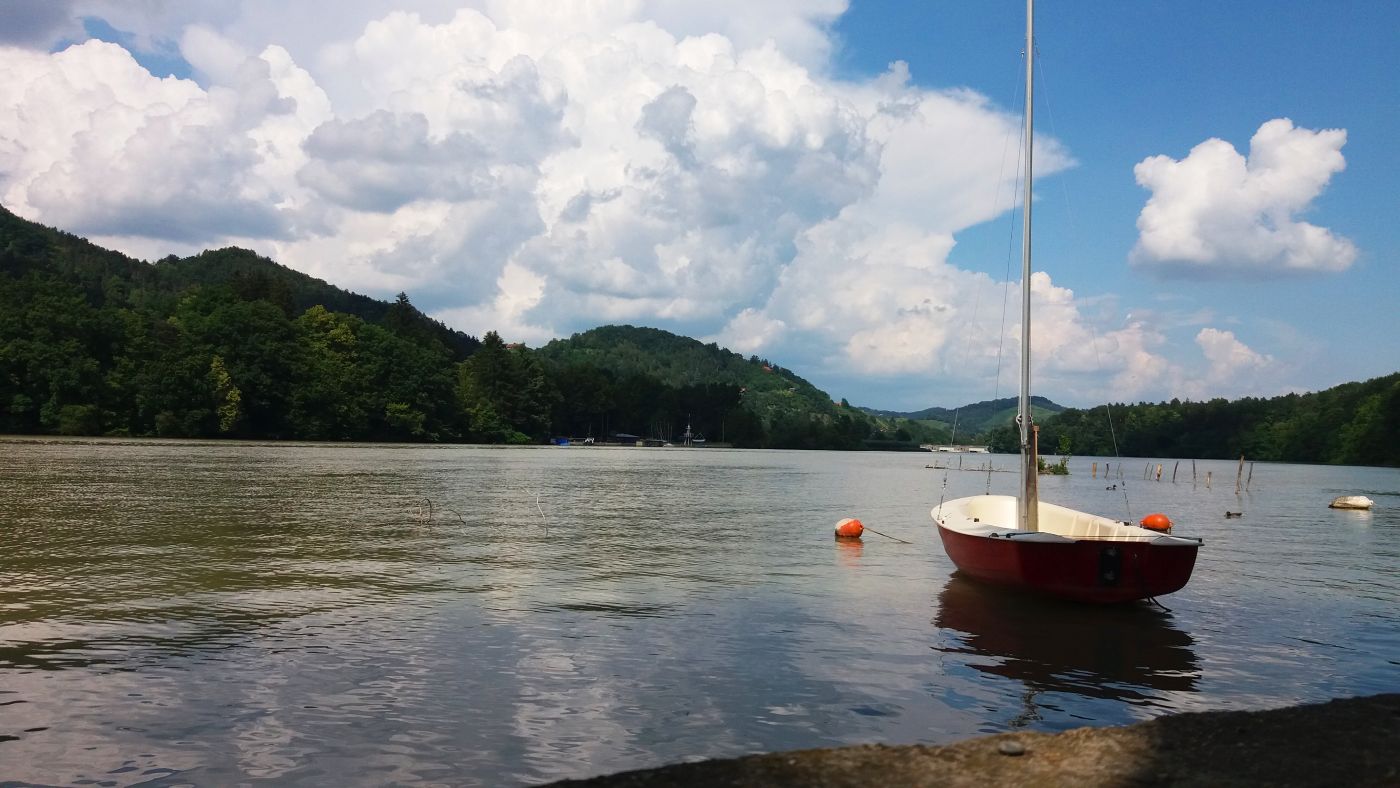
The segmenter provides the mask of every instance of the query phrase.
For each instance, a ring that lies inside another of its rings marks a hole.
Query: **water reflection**
[[[849,568],[855,568],[860,566],[864,548],[862,542],[858,540],[835,540],[835,546],[837,558],[839,565]]]
[[[1192,635],[1175,627],[1170,614],[1144,605],[1097,607],[1047,600],[978,583],[954,573],[940,592],[935,624],[952,636],[938,652],[976,657],[967,666],[983,673],[1017,681],[1024,685],[1026,710],[1009,724],[1015,727],[1040,719],[1033,697],[1042,692],[1068,693],[1076,696],[1149,705],[1166,693],[1195,692],[1201,673]]]
[[[685,759],[866,742],[942,742],[1022,724],[1047,729],[1128,722],[1171,711],[1260,707],[1393,690],[1400,644],[1400,556],[1388,534],[1400,528],[1400,508],[1380,505],[1365,522],[1321,507],[1341,489],[1400,492],[1395,470],[1259,467],[1246,518],[1225,520],[1220,512],[1241,507],[1230,489],[1139,484],[1135,506],[1180,514],[1207,543],[1191,585],[1167,601],[1176,610],[1067,608],[946,579],[950,566],[928,529],[928,473],[916,457],[877,453],[509,449],[150,443],[22,444],[0,440],[0,782],[223,785],[263,780],[283,785],[513,785],[659,765]],[[830,522],[848,511],[913,542],[832,542]],[[1086,473],[1044,480],[1064,501],[1123,499]],[[951,476],[952,495],[982,492],[985,475]],[[418,513],[427,498],[439,514],[426,522]]]

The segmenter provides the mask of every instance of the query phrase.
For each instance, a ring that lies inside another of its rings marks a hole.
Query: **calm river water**
[[[1042,603],[989,590],[954,576],[927,513],[943,496],[1012,491],[1016,474],[928,469],[949,455],[656,449],[427,447],[105,441],[45,442],[0,440],[0,781],[54,784],[517,785],[752,752],[869,742],[944,743],[980,733],[1127,723],[1177,711],[1259,708],[1400,689],[1400,470],[1258,464],[1245,494],[1235,495],[1236,463],[1201,462],[1144,482],[1145,459],[1123,461],[1127,498],[1077,457],[1070,477],[1043,477],[1042,498],[1124,518],[1164,510],[1182,533],[1206,538],[1191,585],[1163,600],[1170,613],[1144,605],[1106,609]],[[862,546],[834,543],[831,528],[846,515],[913,545],[868,534]],[[1327,510],[1332,497],[1359,492],[1377,501],[1372,513]]]

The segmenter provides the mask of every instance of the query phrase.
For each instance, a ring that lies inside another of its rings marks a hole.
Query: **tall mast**
[[[1033,111],[1034,33],[1034,0],[1027,0],[1025,60],[1026,72],[1024,146],[1025,173],[1023,205],[1021,370],[1018,417],[1021,447],[1021,472],[1022,494],[1018,496],[1019,524],[1022,529],[1034,531],[1038,530],[1038,469],[1035,457],[1030,396],[1031,338],[1030,316],[1031,306],[1031,270]]]

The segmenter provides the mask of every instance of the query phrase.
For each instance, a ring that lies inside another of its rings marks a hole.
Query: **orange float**
[[[835,535],[836,539],[860,539],[864,530],[864,526],[858,519],[852,518],[846,518],[841,520],[836,524]]]
[[[1170,532],[1172,526],[1172,522],[1168,516],[1162,513],[1155,513],[1144,516],[1140,522],[1141,527],[1151,530],[1163,532]]]

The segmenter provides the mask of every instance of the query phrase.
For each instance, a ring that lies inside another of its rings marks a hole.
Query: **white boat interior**
[[[1005,495],[982,495],[957,499],[943,503],[931,511],[932,518],[942,526],[967,535],[1008,538],[1023,541],[1069,542],[1081,540],[1105,540],[1147,542],[1161,545],[1172,544],[1199,544],[1198,539],[1169,536],[1156,531],[1044,502],[1038,502],[1038,531],[1021,530],[1017,526],[1018,510],[1016,497]]]

